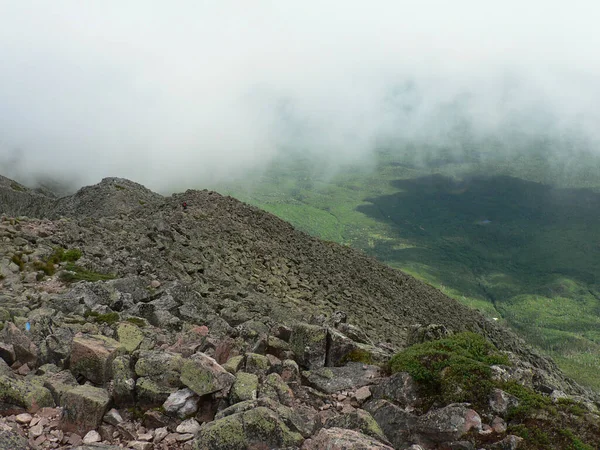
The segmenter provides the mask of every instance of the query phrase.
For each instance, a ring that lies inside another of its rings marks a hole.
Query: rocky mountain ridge
[[[93,431],[108,445],[120,444],[135,448],[409,448],[473,448],[490,443],[490,448],[516,448],[521,439],[506,433],[506,417],[511,397],[494,391],[504,408],[476,411],[465,403],[419,406],[417,384],[404,370],[388,379],[387,364],[392,355],[410,346],[472,332],[483,336],[512,359],[512,368],[496,364],[495,377],[515,380],[556,400],[565,397],[582,402],[593,423],[599,397],[565,377],[552,361],[543,357],[510,332],[406,274],[393,270],[354,250],[307,236],[270,214],[210,191],[189,191],[164,198],[129,180],[110,178],[62,199],[35,192],[9,179],[0,178],[0,285],[0,313],[4,322],[0,388],[8,422],[6,435],[18,440],[17,426],[28,433],[30,445],[39,448],[69,448]],[[387,418],[403,419],[402,433]],[[38,434],[43,415],[50,415],[42,431]],[[434,424],[453,428],[443,432]],[[505,447],[492,447],[506,439]]]

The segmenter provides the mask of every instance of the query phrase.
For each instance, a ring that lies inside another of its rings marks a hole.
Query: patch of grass
[[[116,312],[111,312],[109,313],[103,314],[99,314],[95,319],[96,322],[105,324],[112,325],[116,323],[120,320],[120,315]]]
[[[139,200],[139,204],[142,206],[146,205],[146,202],[142,200]]]
[[[444,402],[459,402],[466,401],[479,405],[485,404],[488,396],[494,386],[491,380],[491,372],[490,365],[497,364],[509,365],[507,355],[500,354],[494,346],[480,335],[466,331],[447,338],[414,345],[395,355],[390,361],[389,366],[392,373],[404,371],[409,373],[424,389],[425,394],[435,397],[439,395]]]
[[[115,188],[118,190],[126,190],[126,188],[125,187],[121,185],[115,184]]]
[[[374,363],[373,356],[369,351],[362,349],[358,348],[349,352],[342,358],[340,362],[342,365],[348,362],[359,362],[364,364],[368,364],[370,365]]]
[[[108,280],[116,278],[116,275],[112,274],[104,274],[88,270],[80,266],[76,265],[70,262],[66,267],[66,271],[61,274],[61,281],[69,283],[80,281],[88,281],[92,282],[104,280]]]
[[[11,184],[11,189],[16,190],[14,191],[25,192],[27,191],[27,189],[20,185],[14,182],[12,183]]]
[[[18,266],[20,271],[23,271],[25,268],[25,264],[23,260],[22,259],[22,254],[15,254],[11,257],[11,261]]]
[[[144,319],[136,317],[128,317],[126,320],[126,321],[135,325],[141,328],[145,327],[146,326],[146,322]]]
[[[61,247],[56,247],[50,257],[45,261],[34,261],[32,265],[35,271],[43,271],[45,275],[50,276],[54,275],[56,271],[56,266],[62,262],[74,262],[81,258],[82,252],[76,248],[67,250]]]

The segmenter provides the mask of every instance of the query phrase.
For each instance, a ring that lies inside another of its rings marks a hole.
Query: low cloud
[[[248,171],[264,167],[278,155],[297,151],[339,162],[368,161],[374,149],[411,143],[462,152],[466,146],[494,139],[499,151],[525,151],[530,140],[542,141],[553,153],[599,149],[600,60],[596,57],[600,36],[595,30],[600,8],[595,2],[506,1],[495,6],[479,1],[364,2],[352,1],[253,2],[252,7],[233,0],[163,2],[0,1],[0,173],[25,178],[43,174],[91,184],[106,176],[124,176],[161,191],[189,186],[202,187],[224,180],[242,179]]]

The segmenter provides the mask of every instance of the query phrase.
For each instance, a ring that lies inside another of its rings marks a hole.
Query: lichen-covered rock
[[[257,399],[259,380],[257,375],[244,372],[237,372],[235,376],[235,381],[232,386],[229,397],[232,404],[238,403],[244,401]]]
[[[138,326],[128,322],[123,322],[118,325],[117,330],[117,336],[118,340],[127,352],[131,353],[138,348],[144,339],[144,335],[142,331]]]
[[[202,353],[197,353],[184,361],[181,371],[181,382],[195,392],[200,396],[223,390],[229,390],[236,378],[221,366],[212,358]]]
[[[233,374],[234,374],[240,370],[244,361],[244,356],[242,355],[238,355],[230,358],[227,361],[223,366],[224,369]]]
[[[107,390],[87,385],[81,385],[72,388],[62,395],[60,406],[62,406],[64,411],[61,420],[61,428],[65,430],[76,432],[81,435],[85,435],[88,431],[96,429],[102,422],[103,417],[107,410],[110,400]]]
[[[386,400],[375,400],[366,404],[365,408],[375,420],[381,429],[383,433],[395,448],[404,448],[412,444],[411,434],[416,424],[417,416],[410,413]]]
[[[424,445],[433,445],[445,442],[456,441],[467,434],[471,430],[479,431],[482,427],[482,422],[480,417],[477,412],[467,406],[460,404],[452,404],[436,410],[431,410],[426,414],[419,417],[414,428],[417,443]]]
[[[175,392],[177,388],[168,386],[164,384],[159,383],[148,377],[140,377],[135,382],[135,391],[138,404],[144,408],[157,407],[162,405],[167,400],[169,396]]]
[[[294,395],[289,386],[285,383],[280,375],[276,373],[270,373],[265,379],[260,388],[260,397],[265,397],[270,398],[286,406],[292,406]]]
[[[248,353],[244,356],[246,357],[245,364],[245,372],[255,374],[259,376],[265,376],[270,367],[270,361],[266,356],[254,353]]]
[[[26,450],[30,449],[27,439],[16,431],[6,424],[0,422],[0,449],[13,450]]]
[[[73,340],[70,361],[70,370],[76,375],[81,375],[93,382],[100,385],[104,384],[112,379],[112,364],[114,360],[119,354],[123,350],[119,342],[101,335],[84,336],[76,337]]]
[[[235,414],[204,424],[201,428],[198,439],[194,443],[195,450],[244,450],[256,445],[257,449],[261,445],[267,448],[277,448],[298,446],[303,441],[303,437],[299,433],[291,431],[275,412],[265,407],[258,407],[250,410]]]
[[[136,382],[135,381],[135,374],[131,366],[132,364],[130,355],[123,355],[115,358],[112,364],[113,379],[112,386],[112,397],[116,404],[120,406],[126,406],[133,405],[135,401],[135,397],[134,395]]]
[[[300,370],[298,364],[294,360],[289,359],[282,361],[281,376],[283,381],[287,383],[300,382]]]
[[[376,382],[381,376],[380,368],[376,366],[353,362],[341,367],[326,367],[311,371],[306,371],[301,374],[307,379],[309,385],[323,392],[331,394],[341,390],[364,386]]]
[[[184,364],[184,359],[178,354],[166,351],[151,350],[149,351],[140,351],[138,360],[135,365],[135,372],[137,376],[149,378],[155,382],[164,386],[178,388],[183,387],[180,378],[182,368]]]
[[[489,447],[490,450],[516,450],[520,448],[521,444],[524,440],[523,438],[518,436],[512,435],[508,435],[502,440],[492,444]]]
[[[297,358],[297,362],[302,366],[308,369],[316,369],[324,367],[326,361],[327,341],[327,328],[325,327],[303,323],[299,323],[294,325],[290,339],[290,346]]]
[[[394,448],[376,440],[371,437],[356,431],[339,428],[332,428],[320,430],[316,436],[306,441],[301,448],[301,450],[321,450],[325,449],[330,450],[392,450]]]
[[[274,336],[268,336],[266,343],[266,348],[265,352],[273,355],[281,359],[285,359],[289,357],[291,352],[291,348],[288,342]]]
[[[323,425],[324,428],[338,428],[354,430],[369,436],[387,444],[389,443],[381,428],[373,417],[366,411],[361,409],[357,409],[352,412],[333,417],[328,418]]]
[[[4,375],[0,375],[0,402],[12,405],[21,406],[31,413],[35,412],[43,407],[54,407],[54,402],[53,397],[49,390],[42,386],[43,380],[23,380]]]

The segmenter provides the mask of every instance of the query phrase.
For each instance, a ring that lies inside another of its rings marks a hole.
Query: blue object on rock
[[[30,322],[26,322],[25,327],[26,331],[30,331],[31,327],[31,326]]]

